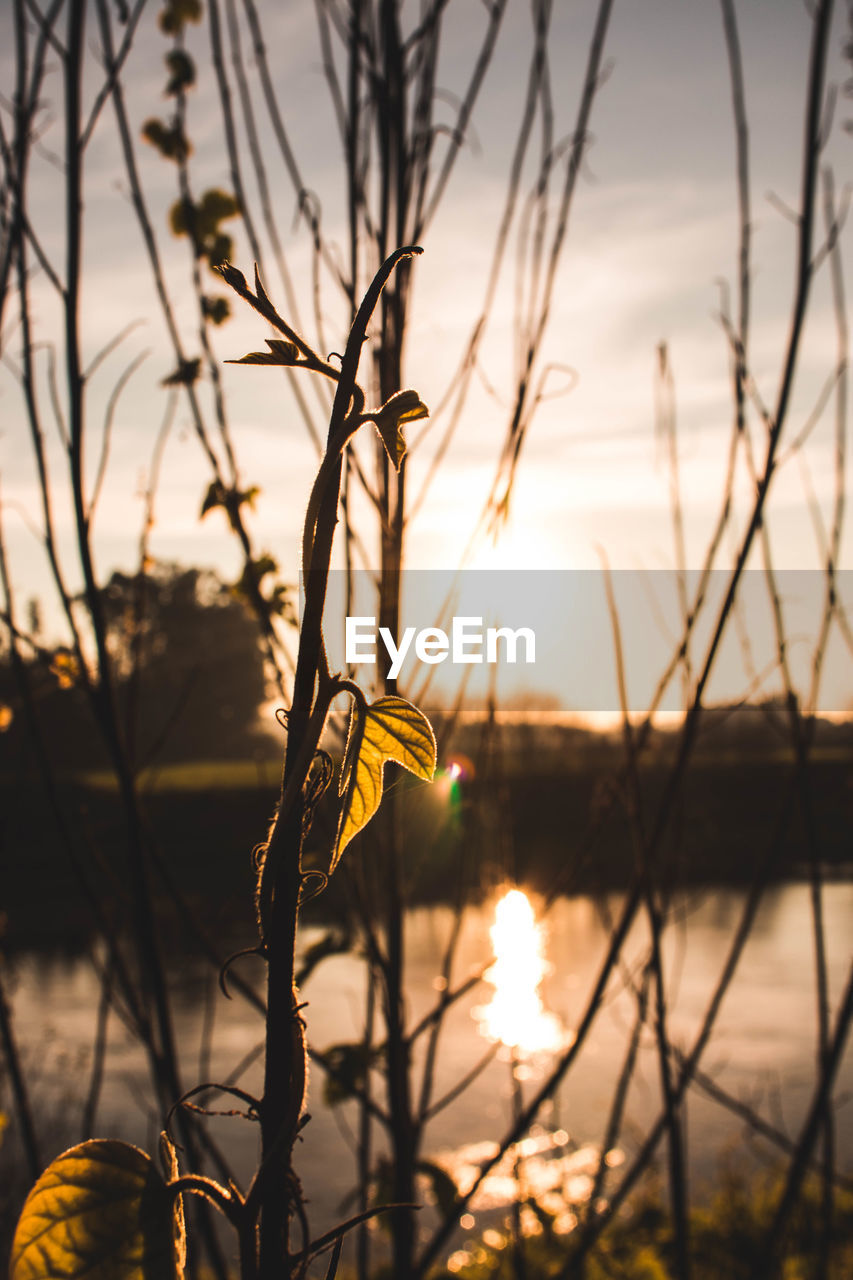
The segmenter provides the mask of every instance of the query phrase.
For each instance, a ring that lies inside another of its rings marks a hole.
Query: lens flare
[[[537,925],[533,909],[527,897],[521,890],[512,889],[496,905],[495,922],[490,931],[495,960],[484,976],[495,989],[490,1003],[476,1011],[482,1034],[515,1050],[522,1056],[557,1050],[567,1039],[558,1017],[544,1008],[539,988],[549,970],[543,954],[543,935],[541,926]]]
[[[474,778],[475,772],[474,764],[468,757],[461,753],[455,753],[448,757],[445,763],[445,773],[453,782],[469,782]]]

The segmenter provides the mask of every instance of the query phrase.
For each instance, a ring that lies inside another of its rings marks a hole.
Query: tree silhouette
[[[193,760],[247,758],[263,747],[264,736],[259,727],[258,710],[267,693],[256,619],[213,570],[158,563],[143,574],[112,573],[102,592],[108,647],[114,664],[117,704],[130,759],[135,768]],[[74,660],[65,648],[40,649],[31,666],[42,724],[50,727],[51,752],[57,767],[67,769],[106,767],[106,754],[93,723],[90,709],[77,680]],[[16,691],[12,674],[4,662],[0,696],[14,714],[3,739],[8,758],[27,761],[27,734],[23,717],[15,716]]]

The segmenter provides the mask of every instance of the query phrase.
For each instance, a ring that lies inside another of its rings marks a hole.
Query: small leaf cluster
[[[142,127],[142,137],[158,150],[163,157],[178,163],[185,162],[192,152],[192,145],[185,132],[181,116],[177,113],[168,123],[156,117],[149,118]],[[164,91],[166,96],[176,98],[182,95],[196,83],[196,73],[195,64],[184,49],[176,45],[164,57],[167,73],[167,80]],[[201,17],[201,7],[197,0],[174,0],[160,13],[159,22],[162,31],[177,38],[181,36],[186,21],[199,21]]]
[[[195,65],[187,53],[182,49],[175,48],[164,57],[169,74],[165,92],[169,96],[176,96],[194,85],[196,77]]]
[[[192,144],[184,128],[183,96],[196,84],[196,66],[181,43],[186,23],[198,23],[202,17],[202,0],[168,0],[158,17],[161,32],[174,38],[175,45],[165,56],[167,78],[164,90],[166,96],[179,100],[175,113],[170,119],[149,118],[142,127],[142,137],[165,158],[180,165],[185,164],[192,152]],[[221,227],[222,221],[240,214],[239,203],[235,196],[218,188],[210,188],[197,202],[187,197],[177,200],[170,211],[170,224],[174,235],[190,237],[196,258],[205,260],[211,268],[217,267],[232,254],[232,239]],[[223,324],[230,316],[230,304],[225,296],[205,295],[201,300],[203,318],[216,326]]]
[[[240,214],[240,206],[235,196],[218,188],[209,188],[198,200],[180,199],[171,208],[169,218],[171,230],[177,236],[188,236],[191,240],[196,258],[205,259],[211,268],[219,267],[229,258],[233,250],[233,239],[221,228],[221,223]],[[206,299],[209,317],[213,318],[212,302],[224,304],[223,320],[229,314],[227,299],[218,298],[214,300]]]
[[[330,1046],[323,1052],[326,1068],[323,1086],[323,1099],[326,1106],[334,1107],[355,1097],[365,1088],[369,1068],[375,1065],[382,1052],[381,1048],[367,1045],[363,1042],[345,1042]]]
[[[200,513],[202,519],[212,510],[221,508],[225,510],[232,528],[238,528],[238,514],[241,506],[246,505],[252,510],[260,491],[259,487],[254,485],[245,490],[226,487],[219,479],[211,482],[206,491]]]
[[[279,566],[275,558],[268,552],[262,552],[259,556],[247,561],[239,578],[232,587],[233,594],[250,606],[254,604],[257,596],[261,595],[270,614],[292,619],[293,615],[289,589],[283,582],[275,580],[268,591],[263,590],[262,585],[265,578],[278,574]]]
[[[202,299],[202,311],[205,318],[217,327],[222,324],[230,317],[230,306],[228,300],[220,295],[205,295]]]
[[[187,23],[197,23],[201,21],[202,15],[202,5],[201,0],[168,0],[158,16],[158,24],[162,32],[167,35],[174,36],[181,36]]]
[[[80,676],[80,667],[76,657],[69,649],[61,648],[54,653],[50,665],[51,672],[56,678],[59,688],[66,689],[74,687]]]
[[[179,361],[179,366],[161,381],[161,387],[191,386],[198,380],[201,370],[201,361],[200,356]]]
[[[158,118],[149,118],[142,127],[142,137],[165,158],[179,163],[186,160],[192,152],[192,146],[179,121],[174,119],[167,123]]]

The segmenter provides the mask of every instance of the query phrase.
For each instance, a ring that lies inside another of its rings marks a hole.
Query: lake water
[[[808,887],[797,884],[769,888],[701,1066],[734,1097],[747,1101],[774,1125],[795,1137],[814,1085],[816,1028],[812,929]],[[9,977],[17,1036],[25,1058],[40,1121],[48,1128],[60,1122],[45,1158],[79,1137],[80,1104],[87,1087],[99,985],[88,959],[68,960],[33,954],[16,957]],[[599,1144],[636,1007],[624,979],[644,955],[646,932],[638,922],[625,947],[626,968],[615,976],[583,1050],[543,1118],[548,1130],[582,1149],[573,1166],[583,1179],[589,1144]],[[697,890],[679,899],[665,945],[671,1037],[678,1046],[689,1049],[740,917],[745,895],[740,890]],[[229,1002],[213,987],[209,973],[183,966],[170,974],[185,1088],[203,1079],[225,1079],[261,1039],[260,1017],[238,994]],[[543,1009],[567,1038],[580,1017],[608,941],[600,903],[581,897],[557,900],[542,921],[541,944],[548,970],[540,989]],[[351,1104],[331,1110],[323,1105],[321,1071],[314,1066],[309,1091],[310,1123],[298,1154],[298,1167],[311,1203],[312,1226],[319,1231],[335,1220],[354,1181],[352,1136],[355,1114]],[[160,1125],[151,1109],[143,1054],[114,1016],[109,1021],[106,1068],[96,1127],[98,1136],[121,1136],[148,1146]],[[444,1154],[499,1138],[511,1118],[514,1089],[508,1051],[501,1051],[465,1094],[434,1119],[424,1154]],[[320,1048],[361,1037],[365,976],[361,961],[346,955],[325,960],[303,989],[310,1040]],[[698,1196],[728,1149],[747,1149],[742,1122],[694,1086],[687,1107],[691,1191]],[[453,917],[446,906],[414,910],[407,919],[409,1019],[418,1020],[437,997],[436,975]],[[438,1055],[434,1097],[441,1098],[488,1047],[480,1028],[494,988],[483,981],[449,1012]],[[831,996],[834,1008],[847,977],[853,933],[853,884],[832,884],[824,892]],[[645,1030],[621,1142],[628,1154],[659,1110],[658,1074],[651,1027]],[[453,984],[491,961],[494,902],[465,909]],[[255,1125],[235,1119],[215,1121],[213,1131],[245,1177],[257,1156]],[[843,1099],[853,1082],[853,1051],[848,1047],[836,1084],[839,1163],[849,1171],[853,1155],[853,1107]],[[547,1050],[526,1063],[516,1086],[528,1095],[554,1058]],[[205,1018],[214,1018],[210,1061],[200,1061]],[[245,1088],[259,1090],[258,1063],[240,1079]],[[615,895],[604,905],[616,914],[621,900]],[[310,943],[318,931],[308,929],[302,941]]]

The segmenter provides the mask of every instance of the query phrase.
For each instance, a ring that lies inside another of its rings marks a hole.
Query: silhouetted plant
[[[411,248],[394,252],[376,276],[354,320],[340,370],[321,359],[275,311],[256,274],[253,292],[239,271],[224,263],[223,278],[285,337],[269,344],[276,362],[328,376],[336,385],[326,449],[309,498],[302,543],[305,599],[279,804],[266,841],[257,850],[258,953],[267,961],[266,1052],[263,1095],[257,1099],[235,1085],[198,1085],[178,1103],[186,1106],[201,1090],[218,1089],[240,1102],[261,1128],[261,1163],[245,1192],[231,1179],[225,1184],[191,1172],[180,1174],[175,1147],[165,1132],[162,1139],[163,1176],[146,1153],[117,1140],[90,1140],[58,1156],[40,1177],[25,1203],[13,1243],[10,1280],[47,1275],[70,1276],[95,1267],[117,1280],[133,1280],[141,1275],[180,1276],[185,1260],[184,1194],[200,1195],[227,1218],[238,1235],[242,1280],[273,1280],[304,1275],[310,1260],[328,1249],[336,1249],[328,1274],[333,1276],[342,1235],[364,1215],[312,1240],[300,1184],[293,1166],[293,1147],[303,1128],[307,1055],[304,1022],[295,981],[297,922],[303,900],[321,890],[351,840],[374,816],[382,797],[384,764],[393,760],[424,780],[432,779],[436,761],[435,739],[428,719],[405,699],[388,695],[369,703],[358,684],[329,670],[322,631],[326,591],[340,493],[343,453],[363,424],[373,422],[394,466],[399,466],[405,446],[402,425],[428,413],[416,392],[401,391],[371,410],[356,380],[368,323],[386,280],[400,261],[421,250]],[[349,737],[339,779],[338,823],[327,871],[305,870],[301,856],[317,803],[332,781],[333,764],[320,742],[332,703],[341,694],[351,700]],[[254,352],[237,363],[261,363]],[[294,1242],[292,1224],[298,1224],[299,1242]]]

